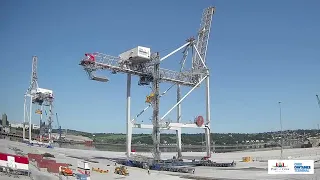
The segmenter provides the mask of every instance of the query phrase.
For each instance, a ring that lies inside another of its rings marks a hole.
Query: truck
[[[61,175],[68,176],[73,176],[73,172],[70,168],[62,166],[59,167],[59,172]]]

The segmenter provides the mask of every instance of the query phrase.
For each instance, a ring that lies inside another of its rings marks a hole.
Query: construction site
[[[281,150],[259,151],[252,152],[248,151],[241,151],[226,153],[214,153],[212,145],[211,128],[210,68],[207,62],[207,51],[209,43],[211,27],[214,27],[214,17],[216,13],[216,7],[211,6],[204,8],[200,21],[200,28],[194,31],[195,36],[191,35],[181,42],[181,46],[171,50],[169,54],[162,54],[149,47],[137,46],[118,55],[110,55],[99,52],[83,52],[83,57],[73,66],[80,66],[91,80],[101,83],[112,83],[112,79],[98,74],[102,71],[109,71],[114,77],[121,73],[126,75],[126,127],[126,152],[117,152],[61,148],[55,144],[62,141],[62,128],[60,124],[58,114],[55,110],[55,100],[60,98],[55,96],[55,90],[43,88],[38,80],[38,62],[41,62],[41,57],[36,56],[30,57],[32,64],[30,85],[24,95],[24,109],[22,142],[16,142],[3,139],[0,140],[0,165],[2,169],[0,179],[61,179],[90,179],[94,180],[105,179],[178,179],[257,179],[320,179],[319,163],[320,155],[319,148],[297,149],[289,149],[283,150],[281,141]],[[268,174],[268,163],[269,159],[280,159],[284,160],[293,159],[314,160],[314,173],[306,175],[291,175],[281,176]],[[205,152],[182,152],[182,146],[181,135],[184,129],[196,129],[204,131]],[[198,114],[191,123],[182,120],[182,103],[192,92],[204,97],[205,114]],[[147,106],[136,115],[131,112],[131,89],[133,77],[137,77],[139,86],[151,87],[151,92],[145,99]],[[152,136],[153,147],[151,152],[136,152],[132,147],[132,139],[133,129],[149,129]],[[176,133],[177,152],[161,152],[161,143],[160,138],[162,130],[170,130]],[[175,91],[176,103],[161,116],[160,112],[160,100],[164,98],[169,91]],[[180,65],[179,69],[168,69],[162,68],[162,63],[178,53],[182,54],[179,60]],[[149,109],[152,111],[152,123],[140,123],[137,119]],[[39,137],[33,137],[31,127],[39,118]],[[169,121],[167,117],[175,109],[177,113],[175,122]],[[160,86],[166,82],[170,87],[161,93]],[[194,92],[199,86],[204,87],[205,92]],[[53,122],[57,124],[58,132],[53,134]],[[182,93],[182,88],[188,88],[187,93]],[[316,95],[317,100],[320,108],[320,98]],[[89,144],[90,139],[84,141]]]

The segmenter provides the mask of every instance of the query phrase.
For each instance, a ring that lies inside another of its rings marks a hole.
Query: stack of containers
[[[29,153],[28,156],[29,160],[35,161],[38,168],[45,169],[49,172],[54,173],[59,173],[59,167],[61,166],[68,167],[69,165],[65,163],[57,163],[56,160],[47,159],[43,159],[43,155],[39,154],[33,154]]]
[[[53,164],[57,162],[55,160],[43,159],[38,159],[37,162],[37,167],[40,168],[48,168],[50,164]]]
[[[29,160],[33,161],[37,161],[41,159],[43,159],[43,155],[39,154],[36,154],[28,153],[28,156]]]

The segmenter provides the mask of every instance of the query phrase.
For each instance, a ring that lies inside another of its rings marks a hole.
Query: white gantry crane
[[[152,53],[150,48],[139,46],[123,53],[116,57],[97,52],[98,53],[86,53],[80,64],[87,73],[90,79],[102,82],[108,82],[109,78],[96,76],[94,72],[98,70],[110,70],[113,74],[120,73],[127,73],[127,104],[126,117],[127,121],[126,134],[126,154],[130,158],[132,135],[132,128],[142,128],[153,129],[152,134],[154,147],[153,154],[155,160],[160,160],[160,129],[176,130],[177,135],[178,157],[181,157],[181,128],[201,128],[205,130],[206,150],[207,156],[211,156],[210,145],[210,100],[209,77],[209,70],[206,64],[206,54],[211,26],[212,18],[215,11],[215,7],[209,7],[204,10],[202,17],[197,39],[189,38],[185,44],[165,56],[161,58],[158,52]],[[201,85],[206,80],[206,118],[199,116],[195,119],[195,123],[181,123],[181,102],[195,89]],[[131,91],[131,75],[135,75],[139,77],[139,85],[147,85],[152,84],[152,93],[146,98],[146,102],[151,104],[131,120]],[[175,85],[177,85],[177,103],[161,117],[159,113],[160,97]],[[180,70],[176,71],[160,68],[160,64],[168,57],[183,49],[183,56]],[[152,124],[142,124],[136,123],[136,119],[149,107],[153,108]],[[165,122],[164,118],[177,106],[177,123]],[[184,68],[189,51],[192,51],[192,68],[188,70]],[[172,86],[161,95],[159,85],[163,82],[172,83]],[[188,86],[192,88],[181,98],[180,86]]]
[[[40,114],[40,141],[42,141],[42,137],[47,131],[48,133],[48,137],[50,143],[51,141],[52,121],[53,121],[52,117],[53,115],[52,111],[53,97],[53,91],[47,89],[39,88],[38,84],[37,69],[37,64],[38,60],[37,56],[33,56],[32,62],[32,66],[31,83],[24,96],[24,113],[23,134],[23,140],[27,140],[26,139],[25,131],[27,123],[29,123],[29,142],[32,142],[32,121],[33,105],[36,105],[41,107],[35,111],[35,113]],[[43,112],[44,108],[48,108],[49,113],[48,113],[46,117],[47,117],[48,125],[46,126],[44,125],[43,118]],[[26,101],[30,101],[29,103]]]

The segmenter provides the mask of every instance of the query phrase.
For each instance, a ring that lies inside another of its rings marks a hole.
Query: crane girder
[[[90,59],[86,56],[86,57],[82,59],[80,65],[84,67],[88,74],[91,79],[94,79],[93,72],[99,70],[109,70],[114,73],[128,73],[133,75],[142,76],[153,76],[153,62],[152,61],[149,63],[132,65],[127,61],[114,56],[108,55],[101,53],[92,53],[94,60]],[[169,82],[187,86],[194,86],[198,83],[200,74],[207,74],[205,70],[201,72],[184,71],[180,72],[162,68],[160,68],[160,77],[161,81]]]

